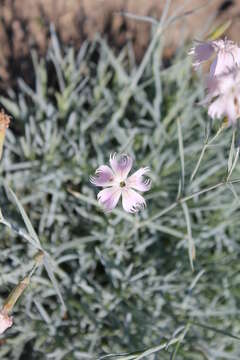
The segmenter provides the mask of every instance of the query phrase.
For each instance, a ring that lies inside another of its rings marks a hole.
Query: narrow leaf
[[[230,19],[228,20],[214,28],[207,38],[207,40],[215,40],[221,37],[227,30],[231,25],[232,24],[232,20]]]
[[[184,152],[183,139],[182,135],[181,124],[179,118],[177,120],[178,135],[179,149],[179,150],[181,166],[182,184],[182,188],[184,188],[185,171],[184,156]]]
[[[39,246],[40,244],[40,242],[38,236],[35,231],[33,227],[29,218],[24,209],[13,190],[7,186],[8,189],[10,193],[14,199],[20,212],[23,219],[26,227],[28,231],[31,236]]]
[[[228,160],[228,174],[229,174],[232,167],[233,162],[234,152],[235,138],[236,132],[234,129],[232,136],[232,138],[230,150]]]
[[[44,259],[43,262],[45,266],[46,270],[51,281],[55,290],[64,309],[66,312],[66,307],[62,296],[56,279],[54,273],[52,269],[52,266],[49,260],[49,255],[45,253]]]
[[[182,203],[182,206],[186,221],[188,236],[188,246],[189,258],[192,270],[194,270],[193,261],[194,261],[196,257],[196,253],[194,241],[192,237],[191,222],[188,207],[186,203]]]
[[[190,324],[207,329],[207,330],[211,330],[212,331],[229,337],[237,340],[240,340],[240,337],[239,337],[224,330],[216,329],[218,328],[213,327],[203,324],[193,321],[189,321]]]

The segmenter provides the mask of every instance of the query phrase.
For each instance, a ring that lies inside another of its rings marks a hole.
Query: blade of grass
[[[236,340],[239,340],[240,342],[240,337],[237,336],[224,330],[221,330],[214,327],[203,324],[193,321],[189,321],[190,324],[200,327],[205,329],[210,330],[217,333],[221,334],[225,336],[227,336]]]
[[[221,133],[222,131],[225,127],[225,125],[222,125],[217,132],[213,137],[208,143],[208,136],[206,139],[205,143],[203,147],[199,158],[195,168],[194,169],[192,174],[190,178],[191,183],[192,182],[196,174],[197,173],[201,163],[206,150],[207,150],[208,146],[210,146],[218,137]]]
[[[14,192],[8,187],[7,188],[10,193],[14,199],[21,214],[23,218],[25,224],[31,236],[31,238],[27,237],[28,241],[29,241],[33,244],[29,239],[33,239],[38,247],[38,249],[40,245],[40,249],[44,252],[44,257],[43,262],[44,264],[49,277],[57,294],[64,309],[66,310],[66,307],[60,291],[59,288],[58,284],[53,272],[52,267],[49,260],[50,258],[49,254],[41,247],[39,238],[38,237],[31,223],[31,222],[24,209]]]
[[[44,259],[43,262],[45,266],[45,268],[52,283],[56,292],[63,307],[64,311],[66,311],[66,306],[62,296],[56,279],[54,273],[52,269],[52,266],[49,260],[51,260],[50,259],[49,255],[45,253]]]
[[[188,207],[186,203],[182,203],[182,206],[186,221],[187,226],[188,238],[188,248],[189,258],[192,270],[193,272],[194,270],[193,261],[194,261],[196,257],[196,253],[194,241],[192,236],[191,221],[189,212]]]
[[[10,193],[15,201],[18,208],[20,212],[26,227],[28,231],[31,236],[35,241],[38,246],[40,245],[40,241],[37,234],[36,233],[33,227],[29,218],[24,209],[13,190],[7,186],[7,188]]]
[[[228,174],[229,174],[232,167],[233,162],[234,152],[235,142],[236,130],[234,129],[233,131],[231,145],[229,153],[228,162]]]
[[[189,322],[184,330],[183,335],[182,333],[182,338],[180,338],[176,345],[175,349],[171,356],[170,360],[175,360],[179,349],[182,342],[190,328],[190,325]]]
[[[183,140],[181,126],[180,120],[178,117],[177,121],[178,135],[179,151],[181,167],[182,186],[182,190],[184,189],[185,173],[184,155],[184,151]]]

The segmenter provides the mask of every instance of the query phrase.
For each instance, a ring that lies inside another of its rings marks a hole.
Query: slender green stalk
[[[216,189],[222,186],[228,185],[240,182],[240,179],[235,179],[231,181],[223,181],[219,183],[193,193],[187,196],[180,198],[176,201],[161,211],[146,220],[138,225],[137,228],[142,228],[148,226],[154,221],[158,219],[172,210],[179,205],[185,203],[185,202],[190,200],[195,197]]]
[[[227,180],[228,182],[230,178],[232,174],[232,173],[236,166],[239,158],[239,152],[240,148],[238,146],[235,154],[235,158],[234,155],[235,149],[235,145],[236,129],[234,129],[232,137],[232,142],[230,151],[229,155],[228,166],[228,171]]]
[[[191,176],[190,181],[192,182],[200,166],[202,160],[205,153],[205,152],[210,145],[216,140],[221,133],[225,126],[221,126],[213,138],[209,141],[208,142],[208,138],[207,138],[205,143],[203,147],[197,163],[195,167]]]
[[[43,250],[41,246],[37,244],[36,243],[34,239],[28,234],[21,229],[18,228],[12,225],[10,222],[3,218],[1,218],[0,220],[0,224],[1,223],[6,226],[18,235],[28,241],[32,245],[39,250]]]

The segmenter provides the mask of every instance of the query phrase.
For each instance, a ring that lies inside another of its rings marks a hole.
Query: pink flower
[[[0,312],[0,334],[4,333],[6,330],[7,329],[12,326],[13,322],[13,318],[8,316],[5,312],[1,311]]]
[[[210,75],[215,76],[219,75],[237,65],[240,65],[240,48],[232,41],[226,39],[224,40],[219,40],[204,42],[200,42],[194,47],[190,50],[189,54],[193,56],[193,66],[196,68],[202,63],[210,59],[212,55],[215,55],[212,63],[210,67]]]
[[[220,118],[226,116],[230,124],[234,124],[240,116],[240,68],[236,67],[225,73],[214,78],[209,77],[207,85],[208,89],[208,94],[206,98],[203,103],[209,103],[208,113],[210,117],[215,118]]]
[[[124,155],[118,155],[115,153],[111,155],[109,160],[111,168],[109,166],[105,165],[100,166],[96,171],[96,177],[90,177],[90,180],[94,185],[105,188],[98,193],[98,200],[101,205],[103,205],[104,209],[108,212],[115,208],[122,194],[122,203],[124,210],[130,213],[134,213],[146,206],[145,199],[138,193],[135,190],[142,192],[148,191],[151,186],[151,182],[148,178],[144,180],[143,175],[149,172],[149,167],[141,168],[129,177],[128,176],[133,164],[133,160],[130,156]]]

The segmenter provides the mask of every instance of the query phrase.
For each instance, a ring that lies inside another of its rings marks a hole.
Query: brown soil
[[[120,16],[121,11],[129,12],[139,15],[148,15],[158,19],[162,15],[164,1],[160,0],[0,0],[0,36],[1,48],[0,67],[1,89],[15,84],[15,79],[20,76],[30,79],[29,65],[31,60],[29,55],[32,48],[37,48],[40,53],[45,54],[49,41],[49,27],[50,23],[54,24],[61,40],[66,44],[72,43],[78,49],[85,38],[93,38],[97,32],[106,35],[110,44],[117,48],[123,46],[128,40],[132,40],[137,57],[141,57],[148,43],[151,26],[147,23],[138,21]],[[170,55],[184,39],[200,35],[212,21],[218,22],[231,18],[233,23],[227,34],[234,40],[239,40],[240,26],[240,0],[189,0],[186,6],[179,11],[182,15],[168,30],[166,55]],[[179,7],[183,7],[185,0],[173,0],[169,11],[170,15]]]

